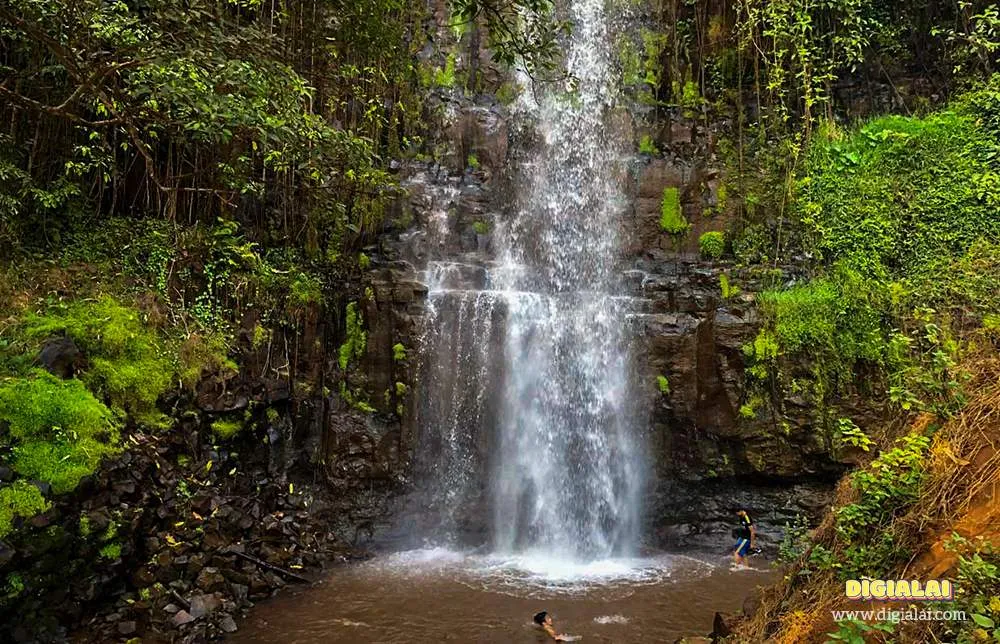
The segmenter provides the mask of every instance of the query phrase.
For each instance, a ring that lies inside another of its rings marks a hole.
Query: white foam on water
[[[596,591],[612,595],[630,594],[636,587],[706,576],[716,568],[713,564],[696,558],[673,554],[659,554],[645,557],[604,559],[588,562],[556,558],[538,553],[504,555],[468,553],[441,548],[430,548],[395,553],[364,564],[385,573],[407,577],[444,575],[478,590],[497,592],[517,596],[563,596],[581,595]]]
[[[622,625],[627,624],[629,621],[628,617],[618,614],[606,615],[595,617],[593,621],[598,624],[605,625],[615,624]]]

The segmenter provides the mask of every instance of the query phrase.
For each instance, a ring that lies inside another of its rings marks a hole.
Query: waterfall
[[[572,0],[570,8],[574,29],[566,45],[566,67],[576,82],[575,92],[545,86],[524,92],[512,115],[515,129],[531,142],[514,153],[514,198],[512,210],[494,224],[493,240],[496,262],[483,265],[481,276],[467,266],[436,261],[431,265],[422,429],[432,482],[429,491],[445,509],[444,530],[457,528],[455,513],[485,513],[490,518],[489,542],[498,553],[530,552],[582,561],[629,554],[638,542],[640,496],[644,471],[641,440],[633,414],[626,301],[615,296],[620,286],[619,230],[627,202],[622,186],[631,141],[609,133],[619,91],[611,66],[611,41],[604,0]]]

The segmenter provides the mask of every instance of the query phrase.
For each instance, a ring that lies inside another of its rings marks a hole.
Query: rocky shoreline
[[[227,449],[216,449],[194,427],[160,436],[137,433],[127,437],[131,448],[68,498],[36,518],[3,547],[3,567],[30,578],[31,596],[21,597],[19,608],[2,619],[5,642],[115,642],[198,642],[218,639],[237,630],[240,619],[255,602],[268,598],[288,584],[309,583],[331,566],[370,556],[357,542],[368,535],[350,533],[351,494],[335,494],[325,482],[315,482],[308,470],[293,471],[287,476],[269,472],[266,449],[253,449],[253,439]]]

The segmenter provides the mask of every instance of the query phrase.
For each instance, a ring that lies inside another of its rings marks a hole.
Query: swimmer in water
[[[533,620],[552,640],[563,642],[568,641],[573,641],[566,635],[561,635],[557,634],[554,628],[552,618],[546,611],[542,611],[534,615]]]

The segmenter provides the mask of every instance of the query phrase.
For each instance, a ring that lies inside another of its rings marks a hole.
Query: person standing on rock
[[[743,508],[736,511],[740,524],[738,528],[734,530],[734,535],[737,540],[733,550],[734,562],[737,565],[743,565],[745,557],[755,546],[756,533],[754,523],[748,513]]]

